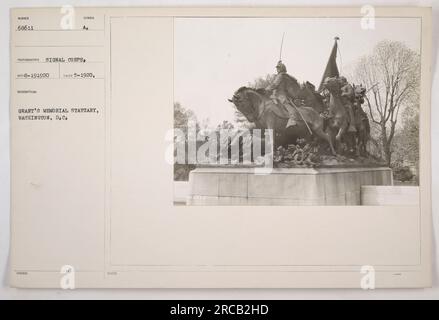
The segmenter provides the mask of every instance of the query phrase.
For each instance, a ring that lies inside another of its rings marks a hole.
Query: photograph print
[[[419,143],[421,18],[375,18],[372,25],[365,25],[360,18],[231,18],[175,18],[174,26],[174,205],[224,205],[243,206],[360,205],[419,205]]]

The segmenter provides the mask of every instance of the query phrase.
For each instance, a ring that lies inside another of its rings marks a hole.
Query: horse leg
[[[336,140],[336,142],[340,142],[342,137],[346,131],[347,127],[347,123],[345,121],[343,124],[339,126],[339,130],[335,138]]]
[[[354,143],[355,141],[356,149],[356,155],[358,158],[361,154],[361,137],[357,136],[359,137],[356,137]]]
[[[314,130],[314,131],[317,136],[326,141],[329,143],[331,151],[334,156],[336,155],[336,152],[334,148],[332,139],[332,135],[323,131],[322,127],[320,127]]]
[[[365,156],[367,156],[366,143],[367,145],[367,137],[365,133],[363,132],[362,136],[360,138],[360,145],[359,147],[360,151],[360,155]]]
[[[336,142],[336,148],[339,150],[341,150],[341,140],[347,129],[347,123],[345,120],[342,125],[339,128],[339,130],[335,138]]]
[[[357,128],[356,139],[356,147],[357,155],[358,157],[363,155],[363,151],[364,133],[364,128],[362,128],[361,126]]]
[[[332,144],[333,149],[334,147],[334,152],[336,156],[336,145],[335,134],[333,128],[328,125],[326,128],[325,132],[327,136],[328,136],[330,141],[330,145]],[[332,150],[331,151],[332,153]]]
[[[267,115],[266,126],[266,130],[271,130],[272,132],[272,139],[271,143],[272,143],[273,150],[276,150],[280,145],[281,147],[284,143],[284,136],[282,132],[277,132],[276,127],[277,129],[275,116],[272,112]],[[265,132],[266,136],[269,133]],[[264,142],[265,140],[265,135],[264,137]],[[267,116],[270,115],[271,117]]]
[[[358,150],[357,137],[356,133],[352,132],[347,132],[348,138],[348,140],[347,138],[349,152],[352,154],[354,154],[354,153],[358,155]]]

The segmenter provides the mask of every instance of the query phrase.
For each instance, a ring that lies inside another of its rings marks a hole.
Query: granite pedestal
[[[189,181],[189,193],[186,203],[190,205],[361,205],[361,187],[371,185],[393,185],[391,169],[386,167],[340,168],[275,168],[268,174],[256,174],[255,168],[207,167],[209,168],[198,168],[190,172]]]

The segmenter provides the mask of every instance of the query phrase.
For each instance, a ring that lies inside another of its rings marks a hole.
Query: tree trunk
[[[381,140],[383,151],[383,157],[386,162],[386,163],[390,168],[391,158],[391,150],[390,146],[391,142],[388,138],[387,133],[386,123],[381,123]]]
[[[388,141],[387,145],[385,147],[386,165],[390,167],[391,161],[391,154],[390,141]]]

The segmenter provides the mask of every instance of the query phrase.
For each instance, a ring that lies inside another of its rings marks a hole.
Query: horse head
[[[242,113],[248,120],[248,121],[253,122],[257,121],[259,114],[260,94],[256,90],[246,87],[241,87],[236,91],[231,99],[228,99],[228,101],[233,103],[236,107],[238,111]]]
[[[324,79],[323,87],[327,89],[331,94],[338,95],[340,94],[340,88],[341,90],[340,82],[337,77],[328,77]]]
[[[366,88],[361,84],[359,85],[355,85],[353,86],[354,90],[356,96],[364,96],[366,93]]]
[[[303,89],[301,85],[299,83],[296,78],[288,74],[285,74],[284,78],[283,76],[283,81],[285,81],[285,86],[287,89],[289,96],[294,97],[298,97],[300,96]]]

